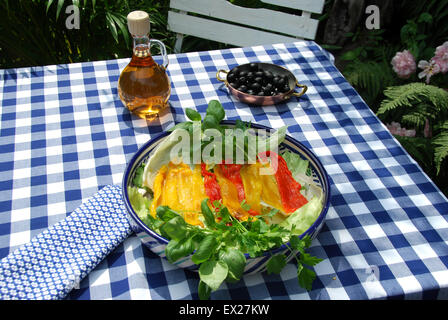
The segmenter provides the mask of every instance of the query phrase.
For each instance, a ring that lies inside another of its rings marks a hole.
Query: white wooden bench
[[[325,0],[261,0],[262,2],[301,11],[301,16],[263,8],[248,8],[237,6],[225,0],[171,0],[168,16],[168,29],[177,33],[177,40],[175,46],[175,51],[180,53],[184,34],[241,47],[248,46],[297,41],[297,39],[309,39],[314,40],[318,26],[318,20],[311,18],[311,13],[322,13]]]

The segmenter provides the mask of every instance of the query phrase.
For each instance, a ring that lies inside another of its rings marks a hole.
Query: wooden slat
[[[302,11],[302,17],[310,18],[312,13],[307,11]]]
[[[261,9],[246,8],[234,5],[227,1],[223,0],[171,0],[170,7],[181,11],[192,12],[206,16],[229,21],[240,24],[250,26],[275,32],[281,33],[295,37],[310,39],[314,39],[318,28],[318,21],[305,16],[294,15],[266,9]]]
[[[325,2],[325,0],[261,0],[262,2],[279,6],[290,8],[317,13],[322,13]]]
[[[242,47],[247,46],[270,44],[288,42],[293,42],[298,40],[297,38],[289,37],[252,29],[244,27],[233,25],[193,16],[180,14],[169,10],[168,17],[168,26],[169,30],[180,33],[191,35],[202,38]]]

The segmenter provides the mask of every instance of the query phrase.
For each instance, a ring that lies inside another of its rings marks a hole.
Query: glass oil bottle
[[[168,59],[165,46],[161,41],[149,38],[150,24],[149,15],[143,11],[132,11],[127,17],[129,31],[133,38],[133,54],[130,62],[121,73],[118,83],[118,94],[125,107],[131,112],[139,117],[150,121],[155,119],[161,111],[168,106],[168,102],[171,92],[170,81],[167,75],[166,69],[168,65]],[[157,64],[152,57],[150,51],[152,43],[160,46],[160,52],[163,58],[163,65]]]

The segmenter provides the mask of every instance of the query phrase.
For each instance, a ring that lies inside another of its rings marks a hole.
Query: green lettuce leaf
[[[291,231],[295,235],[300,235],[304,232],[315,222],[322,210],[322,199],[323,193],[319,197],[315,196],[306,204],[294,212],[278,225]]]
[[[299,154],[289,151],[285,151],[282,155],[283,159],[286,161],[288,168],[291,172],[294,178],[297,180],[296,176],[297,177],[300,174],[306,174],[308,169],[309,164],[309,160],[302,159]]]
[[[139,217],[144,223],[150,227],[153,227],[153,221],[155,219],[150,216],[150,211],[151,199],[144,196],[140,193],[138,188],[133,187],[129,186],[128,189],[129,200],[132,207]]]

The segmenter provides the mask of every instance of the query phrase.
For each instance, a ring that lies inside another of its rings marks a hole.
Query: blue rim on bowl
[[[157,254],[164,257],[164,246],[168,245],[168,240],[149,228],[138,216],[132,207],[130,202],[127,188],[131,183],[136,168],[138,168],[151,151],[153,146],[162,139],[168,136],[171,132],[166,131],[145,143],[133,156],[127,165],[123,178],[122,183],[123,200],[128,213],[128,219],[132,228],[141,239],[144,244]],[[322,226],[329,208],[330,196],[330,182],[326,171],[321,163],[318,159],[310,150],[297,140],[286,134],[285,140],[281,146],[296,152],[298,148],[302,155],[309,160],[317,179],[318,179],[323,190],[324,196],[322,210],[315,222],[299,237],[302,238],[308,234],[312,239],[316,236]],[[288,250],[287,246],[289,242],[279,247],[266,251],[261,257],[269,257],[273,254]],[[259,272],[264,270],[262,261],[247,269],[245,273]],[[272,132],[273,129],[263,125],[251,123],[251,128]],[[196,268],[184,260],[179,263],[175,264],[188,269],[194,269]],[[225,120],[220,124],[234,126],[236,122],[232,120]],[[250,258],[248,254],[245,254],[247,260],[257,258]],[[148,237],[156,241],[148,241]],[[157,246],[157,250],[153,249]]]

